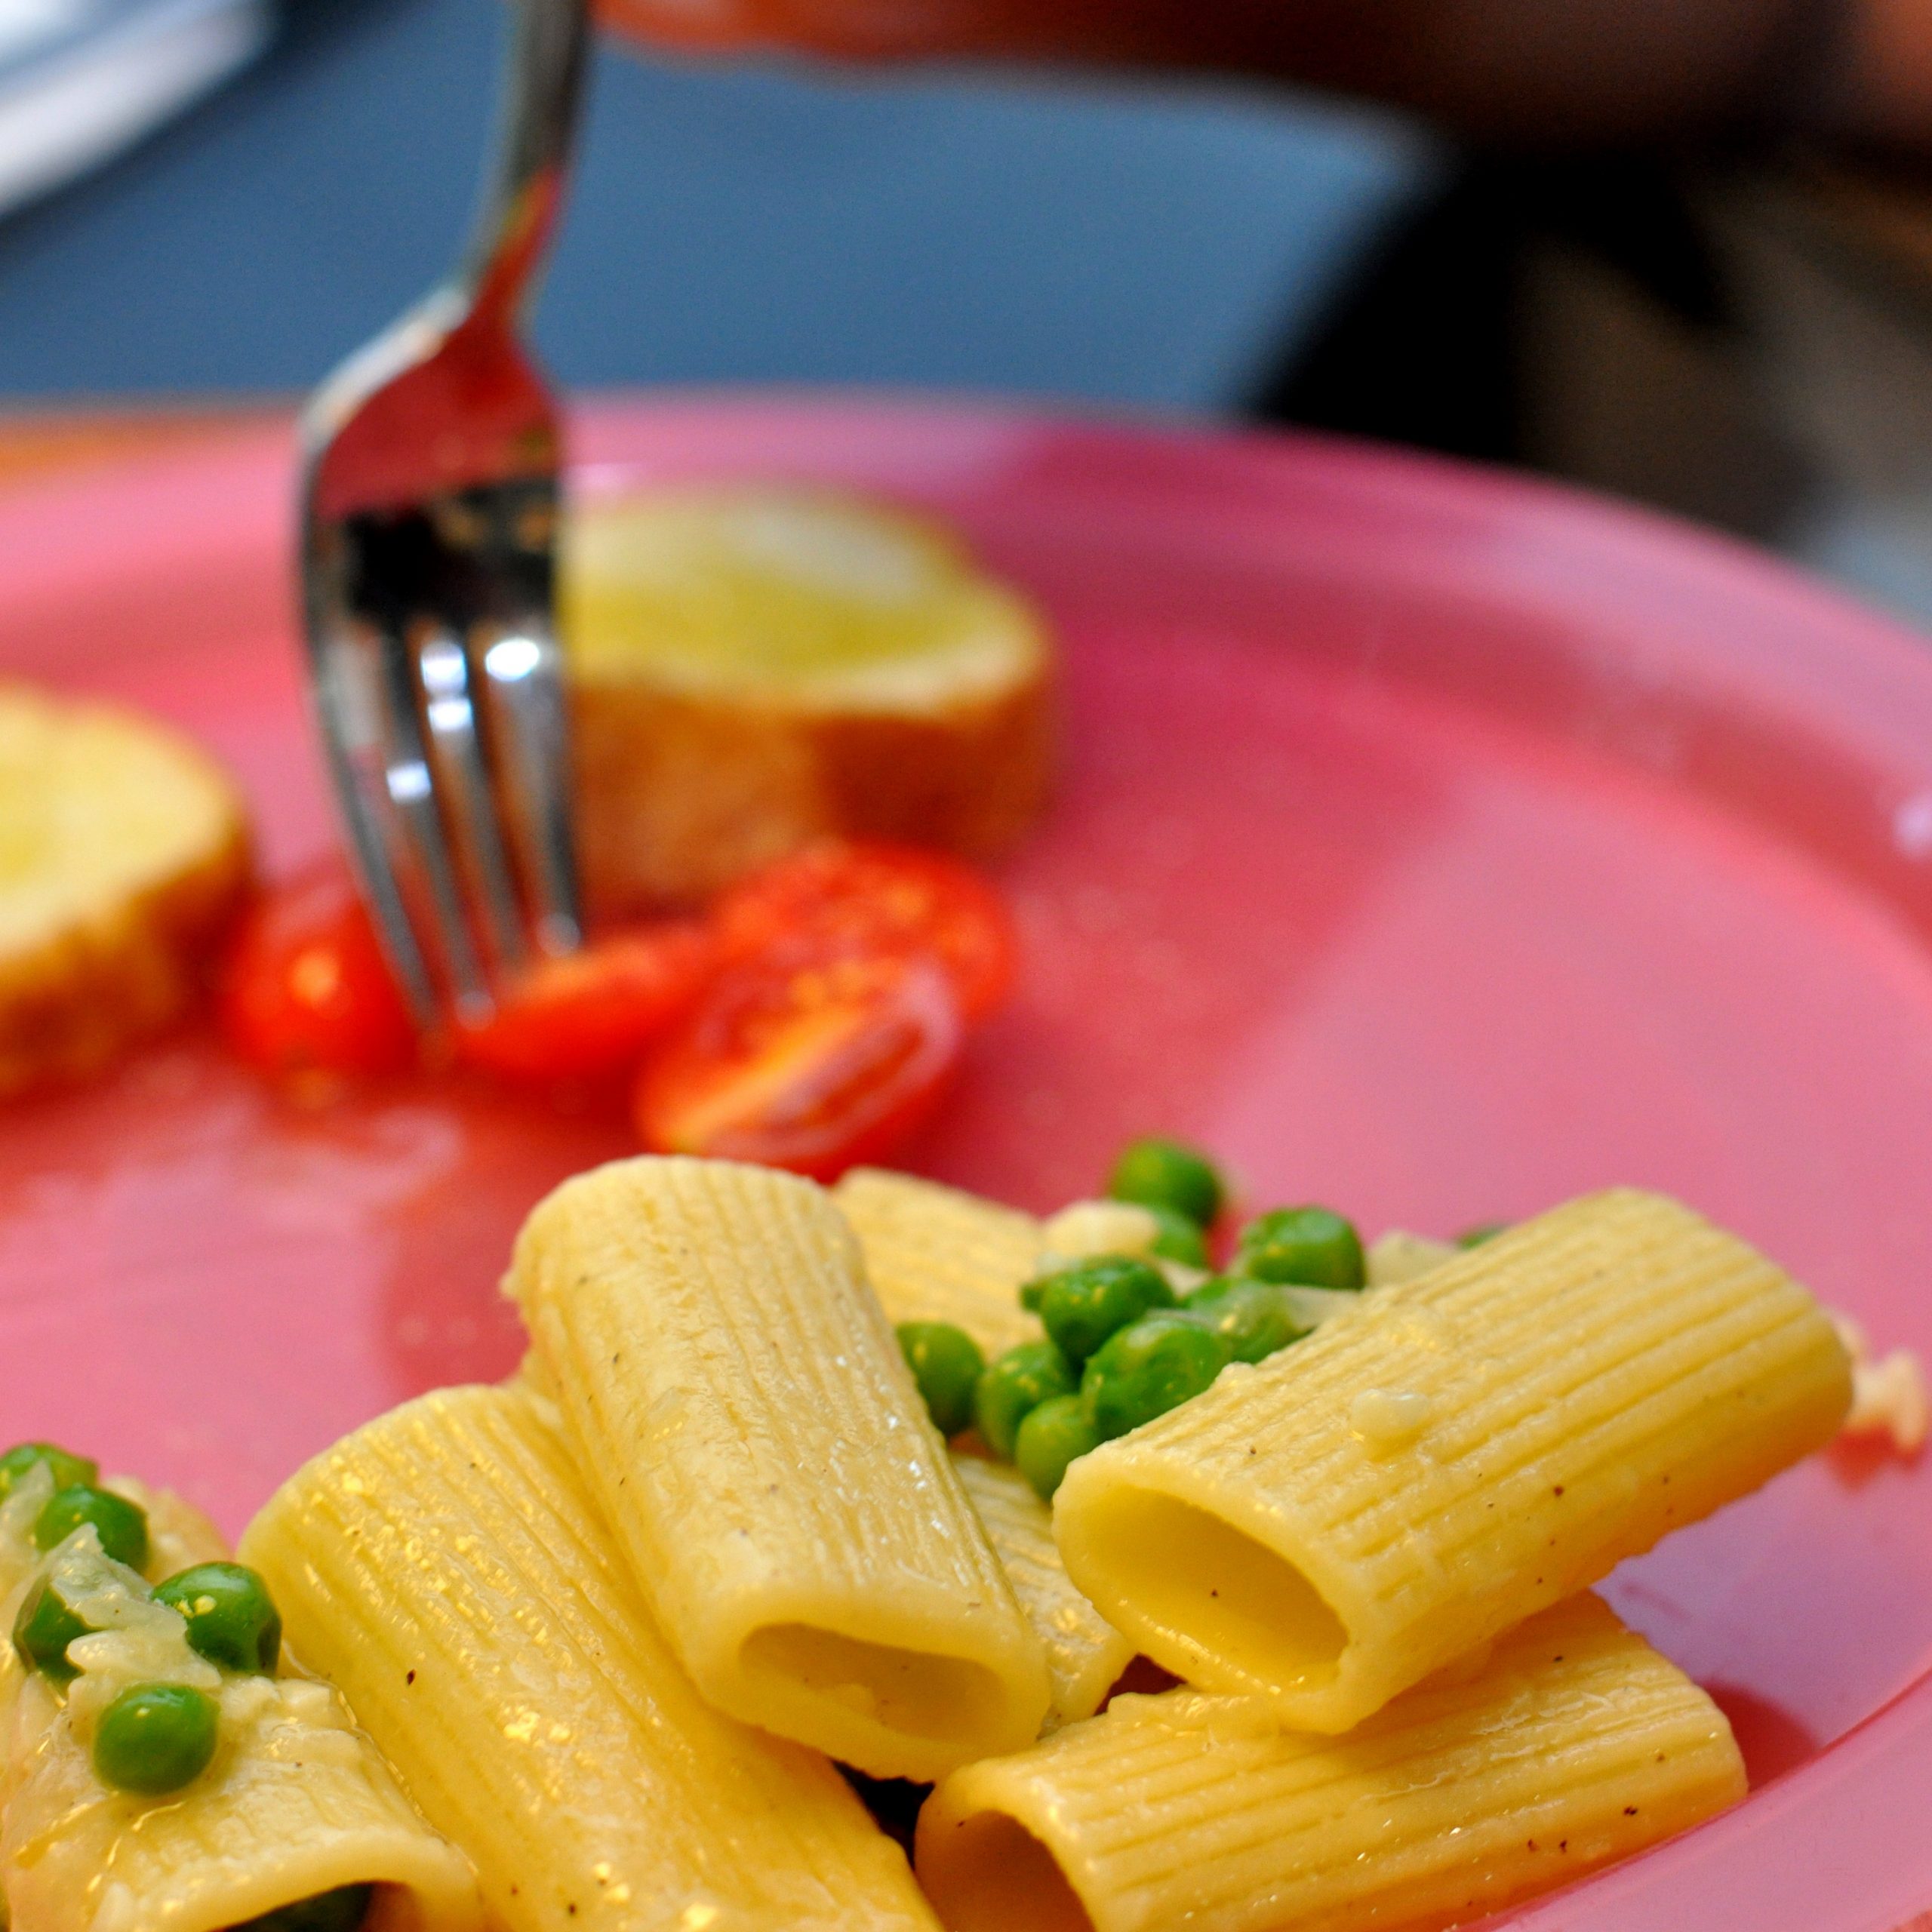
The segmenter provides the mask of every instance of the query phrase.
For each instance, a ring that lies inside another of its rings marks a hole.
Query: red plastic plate
[[[1065,639],[1066,777],[1049,822],[1008,870],[1028,945],[1021,998],[978,1042],[960,1094],[908,1164],[1042,1208],[1091,1189],[1121,1137],[1155,1128],[1197,1136],[1231,1160],[1255,1200],[1329,1200],[1365,1223],[1442,1232],[1618,1180],[1674,1190],[1766,1247],[1884,1343],[1932,1352],[1932,654],[1909,634],[1756,555],[1641,515],[1515,481],[1322,442],[1146,431],[964,409],[764,399],[601,407],[579,425],[583,488],[719,475],[829,478],[932,507],[1047,604]],[[298,1459],[425,1386],[506,1371],[518,1340],[494,1286],[516,1223],[549,1184],[626,1146],[622,1123],[412,1086],[308,1110],[272,1097],[198,1035],[152,1051],[100,1086],[0,1115],[0,1411],[10,1436],[50,1433],[205,1500],[233,1528]],[[1619,1573],[1610,1594],[1731,1711],[1760,1788],[1743,1808],[1650,1856],[1518,1915],[1534,1928],[1869,1932],[1931,1926],[1932,1535],[1927,1467],[1836,1452]],[[256,801],[271,872],[322,848],[331,833],[300,694],[288,559],[291,457],[284,437],[256,432],[0,498],[0,667],[128,698],[179,721],[233,761]]]

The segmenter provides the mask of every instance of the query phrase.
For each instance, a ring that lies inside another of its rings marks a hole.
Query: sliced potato
[[[117,708],[57,700],[22,685],[0,683],[0,1095],[97,1069],[128,1044],[168,1024],[188,1004],[203,981],[208,953],[247,880],[248,842],[244,807],[232,783],[208,756],[164,728]]]
[[[703,897],[749,869],[827,833],[888,838],[986,857],[1014,842],[1040,809],[1050,771],[1050,652],[1041,619],[1020,596],[979,572],[949,534],[901,512],[820,491],[768,488],[654,493],[586,505],[567,528],[561,579],[562,622],[574,687],[580,851],[590,899],[606,912]]]

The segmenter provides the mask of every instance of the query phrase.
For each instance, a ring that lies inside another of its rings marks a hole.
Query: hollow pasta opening
[[[413,1887],[404,1884],[379,1883],[374,1887],[368,1910],[361,1924],[361,1932],[422,1932],[435,1921]]]
[[[751,1633],[741,1655],[748,1675],[782,1677],[792,1686],[848,1708],[856,1716],[910,1736],[941,1740],[980,1736],[1006,1705],[1005,1687],[994,1672],[971,1660],[866,1641],[804,1623],[767,1626]]]
[[[975,1814],[940,1832],[930,1846],[922,1841],[918,1875],[949,1932],[1094,1932],[1092,1921],[1046,1847],[1011,1817],[995,1810]]]
[[[1345,1625],[1314,1586],[1291,1562],[1220,1518],[1171,1496],[1143,1490],[1128,1490],[1111,1496],[1088,1527],[1086,1539],[1091,1552],[1121,1594],[1155,1627],[1194,1642],[1253,1678],[1281,1690],[1313,1690],[1332,1683],[1350,1638]]]
[[[254,1873],[237,1888],[212,1888],[193,1912],[174,1921],[192,1932],[249,1932],[262,1919],[306,1908],[315,1915],[315,1925],[352,1928],[352,1932],[422,1932],[435,1921],[414,1887],[407,1884],[372,1880],[334,1886],[312,1872],[308,1875]]]

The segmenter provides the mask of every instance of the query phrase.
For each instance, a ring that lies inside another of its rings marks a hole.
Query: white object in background
[[[0,0],[0,214],[100,164],[159,125],[254,58],[268,38],[272,19],[267,0]]]

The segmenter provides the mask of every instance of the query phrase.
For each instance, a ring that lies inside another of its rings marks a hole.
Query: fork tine
[[[446,803],[446,829],[453,829],[481,892],[490,934],[500,961],[514,965],[527,955],[521,912],[509,868],[498,822],[498,805],[472,697],[469,661],[463,645],[446,632],[429,635],[417,651],[417,670],[424,694],[424,718],[435,762],[438,786]]]
[[[572,838],[568,728],[559,646],[546,627],[532,623],[498,638],[484,653],[483,663],[492,699],[492,721],[506,780],[504,791],[510,835],[521,864],[540,943],[549,952],[568,952],[580,943],[583,928]]]
[[[369,672],[368,651],[361,641],[333,632],[318,638],[314,691],[323,726],[321,734],[337,800],[350,839],[352,859],[384,948],[420,1026],[432,1023],[438,1008],[434,985],[397,880],[385,829],[389,816],[388,791],[379,768],[380,697]]]
[[[417,708],[417,693],[411,653],[401,637],[389,635],[381,654],[386,702],[380,706],[382,768],[396,840],[424,887],[440,957],[458,1014],[471,1018],[486,1016],[494,1004],[466,918],[455,866],[436,799],[434,775]]]
[[[554,405],[518,340],[519,316],[561,207],[580,97],[589,25],[589,0],[521,0],[494,159],[472,247],[454,276],[325,382],[303,417],[303,569],[306,627],[329,764],[368,903],[420,1022],[432,1026],[446,1001],[465,1016],[491,1009],[491,973],[529,952],[525,908],[545,949],[568,950],[581,937],[568,820],[567,725],[551,617],[558,444]]]

